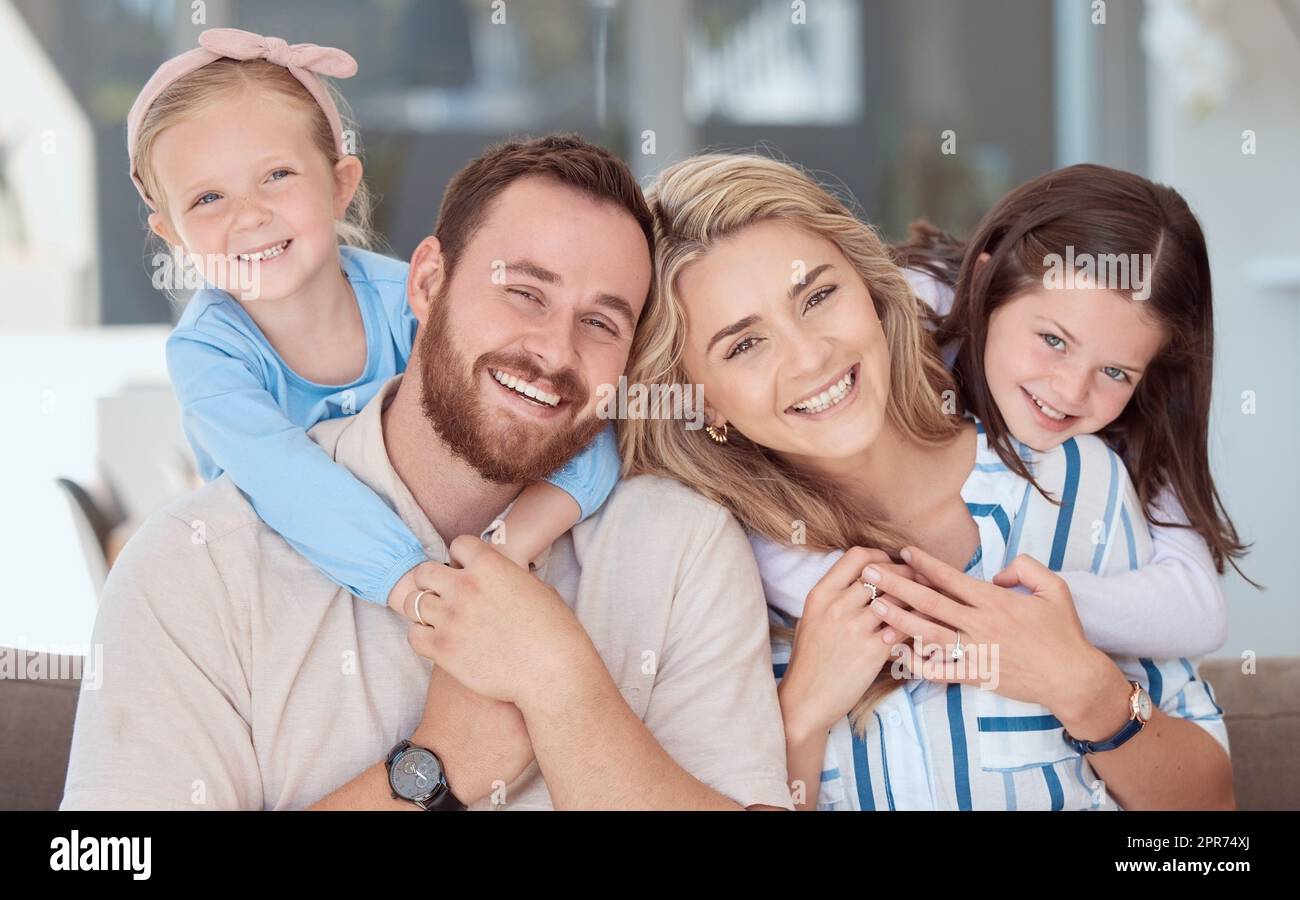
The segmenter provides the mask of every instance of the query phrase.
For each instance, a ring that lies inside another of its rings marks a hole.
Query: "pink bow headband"
[[[207,29],[199,35],[199,47],[176,56],[161,65],[139,93],[127,117],[127,138],[132,180],[141,196],[152,211],[156,209],[139,176],[136,165],[137,140],[141,123],[152,104],[170,84],[194,71],[222,58],[241,60],[262,59],[284,67],[308,90],[322,109],[331,128],[336,145],[342,154],[344,145],[341,120],[336,104],[319,75],[341,78],[351,77],[357,70],[356,60],[343,50],[306,43],[290,45],[282,39],[231,28]]]

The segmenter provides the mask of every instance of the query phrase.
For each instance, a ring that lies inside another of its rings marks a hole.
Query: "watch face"
[[[1152,710],[1151,698],[1145,690],[1141,690],[1138,696],[1138,714],[1141,720],[1145,722],[1151,718]]]
[[[418,799],[427,796],[440,782],[442,773],[440,765],[436,757],[428,749],[412,748],[403,752],[392,765],[390,780],[394,791],[400,796],[407,799]]]

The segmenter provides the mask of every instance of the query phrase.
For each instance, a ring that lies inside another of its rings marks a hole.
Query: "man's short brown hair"
[[[628,212],[644,232],[652,259],[654,248],[653,219],[639,184],[626,164],[611,152],[572,133],[556,133],[537,138],[514,139],[495,145],[456,174],[445,188],[434,234],[439,239],[446,276],[450,277],[464,249],[483,222],[491,202],[515,180],[528,176],[546,177],[582,192],[595,199],[611,202]]]

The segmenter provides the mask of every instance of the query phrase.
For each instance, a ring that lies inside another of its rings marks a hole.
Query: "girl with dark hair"
[[[897,261],[908,269],[916,293],[935,308],[935,337],[952,366],[962,407],[985,423],[990,444],[1007,468],[1033,481],[1015,444],[1045,452],[1080,434],[1097,434],[1116,450],[1127,467],[1151,527],[1155,554],[1149,565],[1115,579],[1071,572],[1068,579],[1091,639],[1107,651],[1197,656],[1221,647],[1227,628],[1219,576],[1247,551],[1224,507],[1212,479],[1207,448],[1212,376],[1213,322],[1211,280],[1204,234],[1184,199],[1174,190],[1130,173],[1095,165],[1076,165],[1038,177],[1009,193],[988,212],[969,241],[960,242],[926,222],[914,223],[909,240],[895,249]]]

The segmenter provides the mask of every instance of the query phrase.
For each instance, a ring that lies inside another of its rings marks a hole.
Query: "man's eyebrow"
[[[809,285],[814,284],[819,276],[826,270],[831,268],[831,264],[825,263],[816,267],[805,275],[800,281],[793,284],[789,291],[789,298],[793,301],[801,291]]]
[[[751,314],[734,323],[719,330],[710,340],[706,348],[706,355],[718,341],[742,331],[761,321],[761,316],[755,314]]]
[[[560,275],[530,260],[522,259],[507,264],[506,269],[524,274],[546,284],[557,285],[563,283]],[[598,296],[595,302],[616,312],[626,323],[629,328],[635,328],[636,318],[631,306],[626,300],[616,295],[606,293]]]
[[[612,310],[625,320],[626,326],[630,329],[635,329],[636,319],[631,306],[626,300],[618,296],[610,294],[602,294],[596,298],[597,304],[608,308]]]
[[[506,265],[507,270],[516,271],[545,283],[555,285],[560,284],[562,280],[560,275],[530,260],[522,259],[511,262]]]

